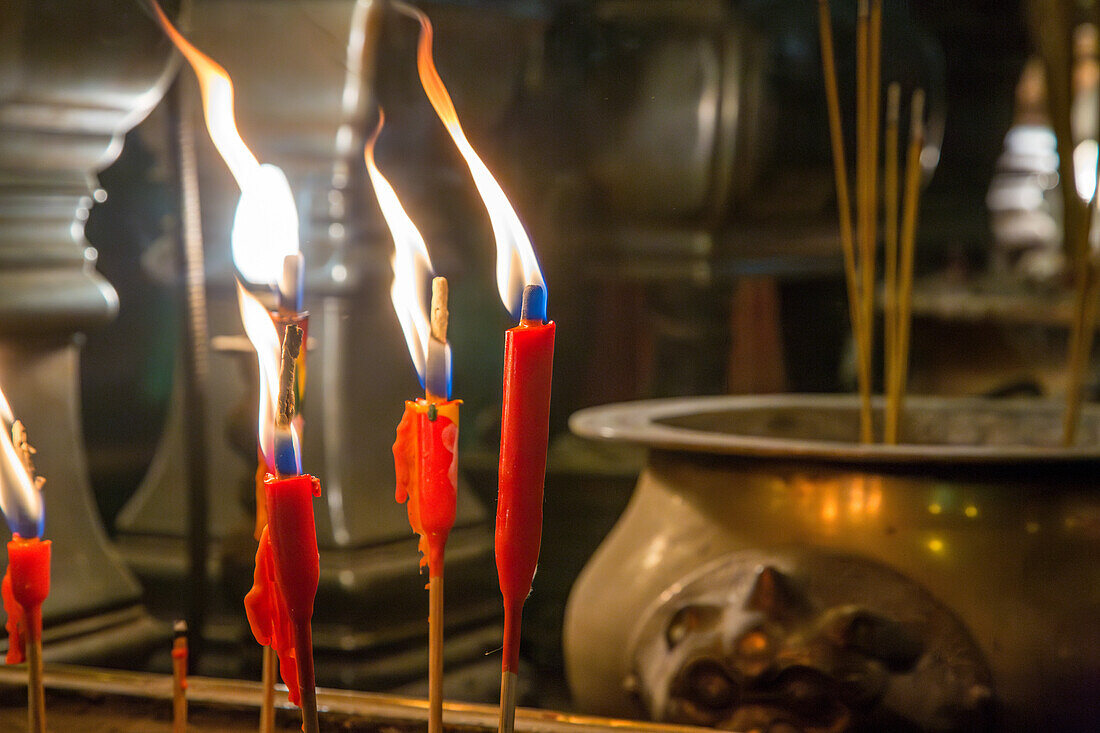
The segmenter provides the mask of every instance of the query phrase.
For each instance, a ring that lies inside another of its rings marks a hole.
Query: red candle
[[[26,653],[26,645],[40,640],[42,629],[41,606],[49,594],[50,578],[51,541],[37,538],[24,539],[17,534],[7,544],[9,564],[2,582],[3,603],[8,616],[9,648],[6,661],[10,664],[24,662]]]
[[[502,419],[495,546],[499,582],[504,601],[505,624],[503,646],[503,671],[517,672],[522,608],[530,590],[538,560],[541,540],[543,491],[546,460],[555,324],[523,316],[518,326],[506,332]],[[530,314],[526,304],[530,293],[525,292],[525,316]]]
[[[280,675],[290,690],[290,701],[299,705],[301,691],[315,687],[310,623],[319,579],[319,562],[312,499],[320,494],[320,483],[316,478],[306,475],[277,478],[269,475],[265,479],[268,525],[263,531],[257,553],[254,586],[245,599],[246,612],[255,637],[261,645],[273,647],[280,658]]]
[[[396,479],[396,501],[406,503],[411,527],[420,536],[421,566],[428,565],[430,577],[437,577],[442,573],[445,544],[456,517],[457,485],[457,451],[460,399],[437,402],[420,399],[406,402],[404,413],[398,427],[394,450]]]

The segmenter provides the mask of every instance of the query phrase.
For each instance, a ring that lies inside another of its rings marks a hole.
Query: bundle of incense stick
[[[856,41],[856,156],[854,232],[837,81],[831,10],[828,0],[818,0],[820,39],[846,286],[855,347],[860,400],[859,436],[862,443],[874,441],[872,404],[874,303],[876,263],[875,258],[878,231],[882,0],[859,0]],[[920,179],[919,157],[923,141],[923,91],[918,89],[913,95],[909,150],[905,179],[903,224],[899,238],[897,224],[897,122],[900,90],[895,83],[887,116],[885,194],[887,251],[886,260],[887,307],[885,344],[886,386],[889,395],[885,439],[895,443],[907,372],[909,308]]]
[[[1064,246],[1073,269],[1074,289],[1062,442],[1068,447],[1074,444],[1080,417],[1084,375],[1091,354],[1096,322],[1096,302],[1100,294],[1100,265],[1090,247],[1090,230],[1098,197],[1094,195],[1090,204],[1077,194],[1071,116],[1073,92],[1075,5],[1071,0],[1032,0],[1028,5],[1030,23],[1044,64],[1051,121],[1055,133],[1059,163],[1059,177],[1062,183]],[[1095,13],[1100,16],[1100,6],[1094,3]],[[1100,25],[1100,17],[1094,20]]]

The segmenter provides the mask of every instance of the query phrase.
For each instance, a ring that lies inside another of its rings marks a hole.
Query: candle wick
[[[448,305],[449,291],[448,282],[445,277],[435,277],[432,281],[431,316],[431,337],[444,344],[447,340],[447,333],[449,322],[449,314]]]
[[[293,324],[286,326],[283,342],[279,383],[280,387],[276,420],[276,426],[283,428],[289,426],[294,416],[295,408],[295,392],[294,387],[296,362],[302,345],[303,333],[301,328]]]
[[[546,318],[546,297],[545,290],[542,286],[534,284],[526,285],[523,291],[520,321],[528,321],[545,322]]]
[[[449,352],[447,341],[447,331],[449,322],[448,299],[449,291],[447,279],[443,277],[434,277],[432,283],[432,294],[430,310],[430,336],[428,340],[425,366],[424,383],[427,400],[432,401],[439,399],[450,399],[450,375]]]
[[[24,425],[20,420],[15,420],[12,425],[11,430],[12,442],[28,475],[32,478],[36,489],[40,490],[45,482],[45,478],[36,475],[36,469],[32,457],[37,451],[28,441],[28,434]]]

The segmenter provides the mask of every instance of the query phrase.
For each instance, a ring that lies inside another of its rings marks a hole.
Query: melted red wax
[[[12,594],[12,587],[10,568],[10,564],[0,586],[4,608],[7,615],[6,629],[8,633],[9,643],[6,659],[6,664],[18,664],[25,661],[25,648],[26,638],[24,633],[25,623],[23,608],[14,598]]]
[[[280,676],[288,688],[290,702],[296,705],[300,704],[300,699],[293,631],[283,598],[275,579],[274,559],[266,525],[262,530],[256,557],[253,586],[244,599],[246,614],[254,636],[259,644],[272,647],[278,656]]]
[[[542,525],[543,495],[547,446],[555,324],[523,321],[518,326],[506,332],[502,419],[495,543],[496,561],[505,614],[503,650],[503,669],[515,672],[518,663],[520,624],[523,605],[530,592],[540,550]]]
[[[0,590],[8,617],[6,627],[9,634],[9,648],[6,660],[8,664],[24,662],[26,642],[40,639],[42,629],[41,606],[49,594],[50,578],[51,541],[34,538],[24,540],[17,534],[7,545],[9,562]]]
[[[399,424],[393,449],[395,461],[396,485],[396,501],[407,504],[410,527],[420,536],[421,566],[428,565],[430,578],[442,573],[445,544],[456,517],[459,410],[460,400],[432,403],[418,400],[405,402],[405,411]],[[431,406],[435,407],[435,420],[431,419]]]
[[[301,690],[315,686],[310,625],[319,577],[319,562],[312,499],[320,494],[320,481],[309,475],[279,478],[268,475],[265,480],[268,523],[261,536],[253,587],[245,600],[246,611],[255,637],[260,644],[272,646],[280,658],[280,674],[290,690],[290,700],[298,705]]]

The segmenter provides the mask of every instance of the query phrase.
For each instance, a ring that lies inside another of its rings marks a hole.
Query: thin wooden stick
[[[1056,140],[1062,186],[1064,245],[1074,276],[1074,300],[1069,349],[1067,384],[1063,417],[1063,444],[1074,444],[1080,410],[1081,390],[1093,337],[1092,333],[1095,316],[1089,312],[1094,306],[1096,285],[1088,250],[1089,209],[1076,193],[1071,118],[1073,65],[1072,49],[1075,7],[1069,0],[1034,0],[1027,4],[1032,32],[1037,39],[1046,77],[1048,105]]]
[[[869,36],[869,0],[860,0],[858,7],[856,49],[857,54],[856,147],[857,154],[856,167],[856,217],[860,295],[859,303],[862,346],[862,355],[865,362],[864,369],[867,374],[867,391],[869,400],[872,387],[873,313],[867,306],[874,284],[873,259],[872,246],[869,239],[869,223],[868,212],[871,206],[868,186],[869,182],[869,124],[870,116],[868,108]],[[868,419],[868,425],[861,427],[861,441],[873,442],[873,426]]]
[[[1076,222],[1076,230],[1067,225],[1064,236],[1073,238],[1069,245],[1074,277],[1074,293],[1069,350],[1065,405],[1063,416],[1063,444],[1068,447],[1074,445],[1079,425],[1085,377],[1090,360],[1095,335],[1097,299],[1100,288],[1100,273],[1090,243],[1091,226],[1100,189],[1095,189],[1092,201],[1086,204],[1076,194],[1076,183],[1069,185],[1063,184],[1062,196],[1065,201],[1065,216],[1070,217],[1070,204],[1076,204],[1082,216]],[[1073,31],[1071,19],[1068,29],[1055,24],[1053,28],[1056,34],[1064,37]],[[1067,59],[1063,57],[1063,67],[1068,59],[1071,85],[1075,60],[1071,54]],[[1063,9],[1063,14],[1055,16],[1064,22],[1072,16],[1072,9]],[[1068,98],[1060,96],[1061,102],[1072,104],[1072,86]],[[1070,172],[1071,178],[1062,177],[1063,181],[1076,181],[1076,172]],[[1100,160],[1096,169],[1100,185]],[[1095,14],[1100,19],[1100,6],[1096,6]],[[1066,116],[1064,109],[1058,116]],[[1053,82],[1048,76],[1048,84]]]
[[[1100,276],[1095,263],[1085,256],[1078,269],[1077,279],[1081,282],[1075,293],[1075,309],[1066,392],[1066,406],[1063,416],[1063,444],[1071,447],[1076,442],[1076,433],[1080,419],[1084,378],[1090,359],[1096,326],[1096,303],[1100,290]]]
[[[46,733],[45,703],[43,677],[42,643],[40,638],[27,638],[26,647],[28,671],[28,730],[32,733]]]
[[[899,395],[896,378],[898,333],[898,181],[898,149],[899,129],[900,85],[896,82],[890,84],[887,96],[887,108],[885,138],[884,207],[885,218],[884,227],[885,252],[884,264],[884,375],[887,410],[884,422],[884,442],[894,444],[898,441]]]
[[[173,689],[173,733],[186,733],[187,727],[188,706],[186,697],[188,656],[187,626],[185,621],[177,620],[174,625],[174,637],[172,651]]]
[[[263,650],[262,669],[262,692],[259,729],[260,733],[273,733],[275,724],[274,688],[277,674],[277,656],[274,649],[270,646],[264,646]]]
[[[1097,261],[1097,254],[1092,248],[1091,234],[1095,216],[1100,205],[1100,160],[1098,160],[1096,185],[1093,197],[1087,208],[1081,236],[1082,246],[1078,247],[1079,260],[1075,263],[1078,283],[1076,291],[1069,371],[1067,382],[1067,404],[1063,419],[1063,444],[1071,447],[1076,442],[1076,432],[1079,424],[1085,372],[1089,363],[1095,336],[1097,313],[1097,301],[1100,296],[1100,265]],[[1093,8],[1100,21],[1100,2]],[[1100,106],[1100,96],[1096,99]]]
[[[500,715],[498,733],[514,733],[514,727],[516,701],[518,682],[518,676],[516,672],[506,670],[502,671],[500,700]]]
[[[856,361],[860,398],[860,437],[863,442],[871,441],[871,389],[869,368],[870,358],[865,353],[862,324],[862,315],[859,307],[860,297],[850,200],[836,75],[835,56],[829,0],[818,0],[820,40],[838,209],[840,234],[851,325],[857,352]]]
[[[920,157],[924,142],[924,91],[918,88],[912,96],[908,154],[906,163],[904,201],[900,239],[899,311],[898,318],[897,398],[898,420],[903,409],[907,382],[911,306],[915,245],[922,171],[920,164]]]
[[[429,577],[429,723],[428,727],[429,733],[442,733],[442,714],[443,692],[442,688],[443,664],[443,571],[441,566],[439,574]]]
[[[869,359],[874,357],[875,292],[878,209],[879,135],[881,92],[881,44],[882,0],[871,0],[868,21],[867,95],[865,139],[865,218],[864,233],[865,239],[863,264],[864,272],[863,294],[864,322],[867,331],[866,351]]]

